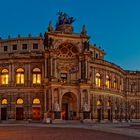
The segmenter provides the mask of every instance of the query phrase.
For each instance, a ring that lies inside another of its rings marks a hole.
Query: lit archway
[[[32,104],[32,120],[40,120],[41,118],[41,102],[39,98],[34,98]]]
[[[66,93],[65,93],[62,98],[62,119],[67,120],[71,120],[76,119],[77,113],[77,98],[75,94],[70,92]]]
[[[1,110],[1,120],[6,120],[7,118],[7,108],[8,102],[6,98],[4,98],[3,100],[2,98],[1,105],[2,105]]]

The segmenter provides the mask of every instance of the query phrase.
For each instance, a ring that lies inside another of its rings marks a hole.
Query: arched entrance
[[[108,101],[107,104],[107,108],[108,116],[108,120],[111,121],[112,119],[112,114],[111,105],[111,101]]]
[[[103,118],[103,106],[102,108],[103,105],[101,100],[97,100],[97,104],[96,102],[97,108],[97,117],[99,123]]]
[[[1,120],[6,120],[7,118],[7,107],[8,103],[7,99],[2,99],[1,104]]]
[[[24,102],[22,98],[18,98],[16,102],[17,106],[16,104],[16,120],[23,120],[24,118],[24,113],[23,104]]]
[[[34,98],[33,100],[32,109],[32,120],[40,120],[41,118],[41,109],[40,100],[38,98]]]
[[[77,113],[77,99],[75,95],[73,93],[69,92],[67,93],[65,93],[62,98],[62,119],[65,120],[71,120],[76,119]]]

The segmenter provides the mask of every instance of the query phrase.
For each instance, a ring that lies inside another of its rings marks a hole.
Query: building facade
[[[54,120],[60,119],[61,120],[87,120],[99,121],[106,120],[104,121],[123,120],[140,120],[140,71],[127,71],[116,65],[105,60],[104,61],[105,52],[101,48],[89,43],[90,38],[87,34],[85,26],[83,26],[81,33],[75,33],[72,24],[74,20],[73,17],[66,16],[61,12],[58,17],[58,21],[56,25],[56,29],[53,28],[51,21],[48,27],[48,32],[45,32],[44,36],[34,37],[30,35],[27,37],[20,37],[20,35],[16,38],[1,39],[0,42],[0,120],[43,120],[46,115],[48,116],[48,112]]]

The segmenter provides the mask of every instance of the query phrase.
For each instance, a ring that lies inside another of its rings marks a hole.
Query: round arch
[[[68,93],[63,94],[62,99],[62,119],[67,120],[71,120],[76,119],[77,113],[77,98],[75,94],[71,92],[66,92]]]

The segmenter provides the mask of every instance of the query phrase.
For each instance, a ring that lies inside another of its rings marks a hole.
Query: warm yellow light
[[[3,99],[2,101],[2,105],[7,105],[8,103],[7,99]]]
[[[108,100],[107,105],[107,107],[110,107],[110,102]]]
[[[40,100],[37,98],[36,98],[33,100],[33,104],[40,104]]]
[[[37,73],[33,74],[33,84],[40,84],[41,82],[41,74],[35,74]]]
[[[16,83],[19,84],[24,84],[24,74],[22,73],[17,73],[16,78]]]
[[[19,105],[23,104],[23,99],[19,98],[17,101],[18,106]]]
[[[101,85],[101,78],[99,73],[97,73],[96,76],[95,83],[96,81],[96,86],[100,87]]]
[[[8,74],[2,74],[1,77],[1,83],[4,84],[8,84]]]
[[[108,74],[106,77],[106,87],[109,88],[110,88],[110,82]]]
[[[101,106],[101,101],[98,100],[97,102],[97,106]]]

